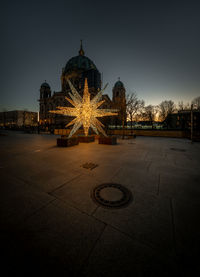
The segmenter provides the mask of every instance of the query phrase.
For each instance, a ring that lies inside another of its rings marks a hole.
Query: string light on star
[[[105,136],[107,136],[103,129],[104,125],[96,117],[114,116],[118,114],[116,109],[98,109],[103,104],[105,100],[101,100],[102,98],[102,94],[105,89],[108,86],[106,85],[103,90],[99,91],[96,96],[92,99],[90,99],[90,92],[89,94],[87,79],[85,79],[83,98],[74,87],[68,78],[68,83],[70,87],[71,91],[68,95],[72,98],[65,97],[72,105],[74,107],[57,107],[57,110],[50,111],[50,113],[61,114],[66,116],[70,116],[75,117],[70,123],[66,125],[66,127],[74,125],[68,137],[70,138],[83,124],[84,132],[85,136],[88,136],[88,132],[90,127],[93,129],[96,134],[102,133]]]

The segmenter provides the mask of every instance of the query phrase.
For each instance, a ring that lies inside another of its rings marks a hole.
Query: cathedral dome
[[[116,82],[114,86],[114,88],[124,88],[124,85],[120,80]]]
[[[86,79],[87,77],[88,85],[89,89],[97,90],[101,88],[101,76],[97,68],[93,62],[93,61],[86,57],[82,46],[82,40],[81,42],[79,53],[80,54],[69,59],[65,66],[62,70],[61,81],[62,87],[62,91],[68,92],[70,88],[67,82],[68,78],[72,81],[76,89],[80,90],[84,88],[85,77]]]
[[[98,70],[97,69],[95,65],[89,58],[85,56],[80,55],[78,56],[72,57],[67,63],[64,70],[65,73],[71,72],[71,71],[79,69],[86,71],[92,69]]]
[[[41,84],[41,89],[42,87],[46,88],[50,88],[50,86],[45,80],[45,82]]]
[[[79,55],[71,58],[67,63],[64,69],[64,73],[70,73],[75,70],[80,70],[87,71],[93,69],[97,70],[97,69],[94,63],[89,58],[84,55],[85,54],[83,49],[82,46],[82,40],[81,42],[81,47],[80,45]]]

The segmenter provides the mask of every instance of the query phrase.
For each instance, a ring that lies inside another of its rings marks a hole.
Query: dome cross
[[[80,56],[84,56],[85,53],[84,52],[82,44],[82,40],[80,40],[81,42],[79,53]]]

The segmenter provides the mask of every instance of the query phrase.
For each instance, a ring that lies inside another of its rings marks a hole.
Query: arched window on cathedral
[[[50,103],[48,107],[49,112],[51,109],[52,111],[52,104]]]

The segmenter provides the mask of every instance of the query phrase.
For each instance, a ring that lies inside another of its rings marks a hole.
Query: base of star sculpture
[[[61,136],[61,138],[57,138],[57,146],[60,147],[70,147],[76,145],[80,144],[79,143],[79,140],[77,136],[68,138],[67,136]]]
[[[95,136],[91,135],[87,136],[80,136],[78,137],[79,141],[79,142],[84,143],[88,143],[96,141],[95,140]]]
[[[115,145],[117,144],[117,137],[111,136],[107,137],[99,137],[99,138],[98,141],[99,139],[99,144]]]

